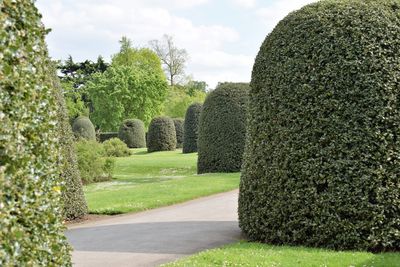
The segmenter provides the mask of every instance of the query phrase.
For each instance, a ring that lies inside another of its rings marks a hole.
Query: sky
[[[112,55],[119,51],[119,41],[122,36],[126,36],[132,40],[135,47],[147,47],[150,40],[161,39],[164,34],[173,36],[176,46],[185,49],[189,55],[185,73],[195,80],[206,81],[210,88],[214,88],[218,82],[250,82],[252,67],[260,46],[267,34],[271,32],[277,23],[289,13],[317,0],[37,0],[36,4],[43,16],[43,23],[52,30],[47,37],[49,52],[53,59],[65,60],[70,54],[75,61],[96,60],[99,55],[103,56],[105,60],[110,61]]]

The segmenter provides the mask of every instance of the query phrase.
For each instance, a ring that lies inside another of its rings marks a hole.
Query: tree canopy
[[[188,54],[185,49],[181,49],[176,46],[174,42],[173,37],[165,34],[161,40],[153,40],[149,42],[149,43],[153,50],[154,50],[161,60],[165,71],[171,86],[173,86],[179,83],[179,79],[185,75],[185,65],[188,58]]]
[[[147,126],[150,120],[161,112],[162,104],[166,97],[168,88],[166,79],[161,66],[161,62],[157,55],[149,49],[145,48],[134,48],[128,38],[124,37],[120,42],[121,46],[120,52],[113,56],[111,66],[103,73],[96,73],[91,81],[88,82],[87,89],[90,95],[93,108],[93,112],[91,118],[96,126],[103,131],[116,131],[124,119],[131,118],[136,118],[142,120]]]

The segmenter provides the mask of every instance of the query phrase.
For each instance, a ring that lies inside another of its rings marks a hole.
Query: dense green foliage
[[[54,89],[54,93],[57,109],[57,118],[58,122],[57,127],[57,135],[59,138],[59,143],[62,155],[60,158],[61,174],[61,178],[65,184],[62,193],[62,199],[64,203],[63,211],[65,220],[72,220],[83,217],[87,212],[87,206],[82,187],[82,183],[78,166],[77,159],[74,147],[74,138],[69,119],[59,80],[56,74],[56,69],[52,68],[50,74],[52,78],[52,85]]]
[[[112,171],[114,166],[115,160],[112,158],[106,156],[106,153],[102,144],[92,140],[81,139],[75,144],[78,160],[78,164],[81,175],[82,181],[85,185],[86,184],[97,182],[107,181],[112,179]]]
[[[74,121],[72,125],[72,129],[76,139],[96,140],[96,134],[94,126],[90,119],[88,117],[80,116],[74,120]]]
[[[135,119],[129,119],[124,121],[123,122],[119,129],[119,138],[126,143],[129,148],[141,148],[146,147],[145,131],[145,127],[143,122],[141,120]]]
[[[114,131],[119,127],[124,119],[129,118],[137,118],[143,121],[147,125],[153,117],[161,113],[162,105],[166,96],[168,87],[166,79],[162,69],[160,60],[155,53],[148,49],[141,49],[133,48],[127,40],[126,40],[121,42],[121,51],[114,56],[110,67],[103,73],[96,73],[86,85],[90,96],[92,105],[94,109],[91,118],[96,126],[103,131]]]
[[[185,117],[186,112],[189,106],[194,103],[203,103],[206,97],[206,92],[196,90],[190,87],[190,85],[186,85],[184,86],[174,86],[169,88],[168,95],[164,103],[163,110],[163,114],[172,118],[177,117]]]
[[[57,111],[48,67],[50,63],[48,57],[45,39],[46,30],[40,20],[41,16],[32,1],[12,0],[2,0],[0,6],[0,140],[0,266],[71,266],[70,249],[64,236],[64,228],[62,221],[60,167],[57,163],[60,159],[60,150],[56,127],[57,119]]]
[[[172,119],[168,117],[157,117],[152,120],[149,127],[147,139],[147,144],[148,152],[163,151],[171,151],[176,149],[176,144],[177,144],[175,128],[174,123]]]
[[[183,140],[184,130],[183,125],[184,127],[184,120],[181,118],[174,118],[173,120],[175,128],[177,144],[176,145],[177,148],[182,148],[183,144]]]
[[[119,133],[117,132],[103,132],[98,134],[98,138],[99,142],[105,142],[107,140],[114,138],[118,138]]]
[[[108,157],[123,157],[128,156],[130,155],[130,151],[128,147],[125,142],[122,141],[118,138],[113,138],[106,140],[103,144],[104,152],[105,150],[105,155]]]
[[[208,95],[204,103],[200,117],[198,139],[198,173],[217,172],[239,172],[241,167],[244,148],[245,144],[246,126],[246,117],[249,87],[249,84],[243,83],[222,83],[213,91]]]
[[[98,57],[96,63],[90,60],[86,60],[82,62],[74,62],[72,56],[69,56],[68,59],[63,62],[60,62],[57,67],[60,71],[62,75],[60,77],[61,82],[67,82],[72,84],[73,88],[77,90],[84,90],[84,85],[90,80],[92,75],[96,73],[101,73],[107,70],[109,64],[105,62],[101,56]],[[84,95],[84,100],[88,97]]]
[[[239,211],[240,227],[252,239],[279,244],[297,244],[343,249],[387,250],[400,248],[400,99],[400,83],[397,77],[400,72],[400,20],[399,15],[400,1],[387,0],[377,1],[349,1],[329,0],[310,5],[286,17],[265,40],[255,61],[251,85],[248,132],[240,190]]]
[[[197,148],[198,130],[200,115],[202,108],[202,104],[198,103],[193,103],[195,104],[190,105],[187,110],[186,112],[184,124],[184,132],[183,149],[183,153],[190,153],[197,152]]]
[[[195,96],[198,93],[206,93],[208,85],[206,82],[202,81],[200,81],[190,80],[185,86],[188,94],[191,96]]]
[[[70,55],[67,60],[58,64],[58,69],[62,75],[60,77],[63,89],[69,116],[71,122],[79,116],[85,116],[89,117],[90,101],[90,97],[88,93],[87,88],[85,85],[92,77],[96,73],[103,73],[108,68],[109,64],[105,62],[100,55],[95,63],[89,60],[81,62],[75,62]]]
[[[81,92],[80,92],[73,88],[73,86],[71,82],[66,82],[61,81],[61,85],[63,89],[69,120],[71,124],[72,124],[75,119],[80,116],[84,116],[89,117],[89,108],[86,103],[82,100]]]

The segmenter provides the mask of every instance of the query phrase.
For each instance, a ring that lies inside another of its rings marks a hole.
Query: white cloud
[[[234,0],[234,3],[239,6],[241,7],[248,8],[254,8],[256,6],[257,2],[257,0]]]
[[[175,0],[171,1],[155,0],[130,1],[126,0],[91,0],[79,1],[57,0],[39,0],[38,5],[43,17],[45,25],[53,29],[48,38],[50,53],[56,59],[65,59],[70,53],[76,60],[93,59],[102,54],[107,60],[112,53],[117,53],[119,46],[118,40],[125,35],[132,39],[135,46],[147,46],[148,41],[161,38],[162,34],[168,34],[173,36],[178,47],[187,49],[190,57],[188,64],[188,74],[192,73],[195,79],[207,81],[213,87],[220,79],[227,80],[231,77],[237,77],[241,75],[234,75],[235,68],[248,68],[243,72],[248,73],[245,79],[250,75],[252,60],[243,55],[237,55],[224,52],[224,46],[228,43],[237,42],[240,38],[239,34],[234,28],[218,25],[195,25],[188,19],[173,15],[172,9],[184,6],[186,8],[206,3],[208,0]],[[215,76],[218,72],[217,68],[226,68],[226,77],[222,74]]]
[[[268,26],[272,30],[275,25],[287,15],[291,12],[300,8],[308,4],[319,1],[317,0],[280,0],[272,2],[268,7],[261,8],[256,11],[257,14],[264,24]]]

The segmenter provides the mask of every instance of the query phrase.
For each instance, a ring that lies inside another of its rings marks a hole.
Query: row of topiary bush
[[[120,127],[119,132],[108,132],[99,134],[98,138],[100,142],[105,142],[108,140],[118,138],[124,142],[129,148],[141,148],[146,147],[146,136],[144,123],[140,120],[136,119],[130,119],[123,121]],[[93,124],[88,117],[80,116],[74,120],[73,124],[73,128],[76,140],[84,139],[87,140],[96,140],[95,128]],[[183,144],[183,134],[184,130],[183,128],[184,120],[180,118],[175,118],[173,120],[176,143],[176,148],[182,148]],[[160,131],[158,138],[160,138],[157,142],[160,143],[163,137],[162,138],[163,133]],[[155,125],[159,118],[156,118],[153,123]],[[164,127],[157,128],[164,132]],[[167,140],[167,146],[169,146],[170,140]],[[152,129],[152,137],[154,134],[154,129]],[[157,138],[152,138],[153,142]],[[162,121],[166,119],[165,116],[162,120]],[[116,142],[115,140],[112,142]]]

